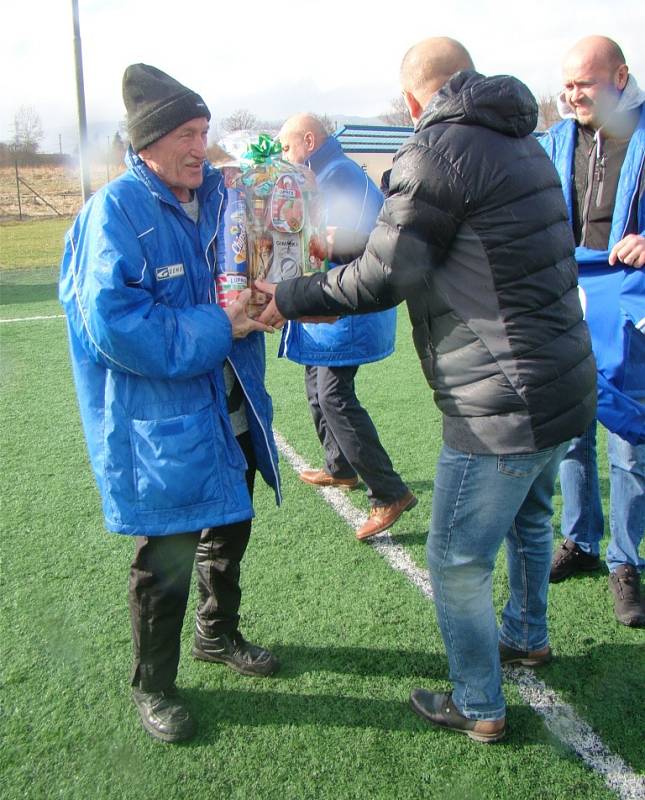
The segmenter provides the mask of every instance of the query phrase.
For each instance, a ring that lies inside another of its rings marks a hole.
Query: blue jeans
[[[546,617],[548,582],[552,549],[551,500],[560,461],[567,448],[566,443],[533,454],[485,455],[459,452],[444,445],[439,460],[434,489],[431,525],[427,545],[427,555],[438,620],[449,661],[450,677],[454,684],[453,701],[461,713],[471,719],[495,720],[505,716],[498,645],[499,640],[516,649],[537,650],[548,644]],[[499,633],[492,598],[492,575],[498,551],[505,537],[507,550],[510,596],[502,615],[502,627]]]
[[[609,570],[614,572],[619,565],[629,564],[641,570],[645,567],[645,560],[638,555],[645,530],[645,445],[633,446],[617,435],[608,431],[608,452],[610,471],[610,538],[606,559]],[[596,445],[596,424],[595,420],[581,437],[573,439],[560,467],[560,478],[563,498],[562,535],[573,541],[585,552],[598,556],[604,525],[598,480]]]

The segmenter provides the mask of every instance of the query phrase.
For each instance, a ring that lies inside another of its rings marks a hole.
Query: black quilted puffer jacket
[[[362,256],[331,273],[279,283],[276,293],[277,306],[287,319],[307,315],[361,313],[385,308],[407,300],[415,346],[444,421],[444,442],[455,449],[476,453],[529,453],[555,445],[583,432],[594,417],[596,400],[596,368],[578,296],[574,245],[558,175],[532,134],[538,113],[533,95],[520,81],[509,76],[485,77],[473,71],[456,73],[431,100],[413,135],[398,152],[390,177],[390,195],[368,240],[344,246],[339,234],[335,261]]]

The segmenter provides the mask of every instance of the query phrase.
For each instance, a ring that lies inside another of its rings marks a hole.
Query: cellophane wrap
[[[313,172],[304,166],[291,164],[281,158],[281,144],[263,133],[242,158],[240,164],[241,169],[234,183],[245,199],[248,279],[250,287],[256,279],[275,283],[291,278],[327,270],[325,221],[322,201]],[[256,316],[268,302],[267,295],[254,289],[249,306],[249,315]]]

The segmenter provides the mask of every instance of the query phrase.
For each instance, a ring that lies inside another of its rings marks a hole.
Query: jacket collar
[[[131,145],[126,152],[125,161],[127,167],[132,171],[134,175],[146,185],[152,194],[156,195],[165,202],[178,208],[182,207],[176,196],[164,182],[151,170],[147,166],[141,157],[133,151]],[[203,173],[204,179],[201,185],[197,190],[197,196],[201,206],[213,190],[217,189],[221,181],[221,172],[212,166],[208,161],[203,164]]]
[[[323,143],[323,144],[312,153],[309,159],[305,162],[305,166],[309,167],[316,175],[331,161],[342,155],[342,149],[337,140],[333,136],[329,136]]]

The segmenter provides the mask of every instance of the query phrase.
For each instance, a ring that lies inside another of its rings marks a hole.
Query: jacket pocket
[[[527,478],[531,476],[537,476],[554,452],[555,448],[552,447],[532,453],[520,454],[507,454],[498,456],[498,472],[511,477],[522,478]]]
[[[217,454],[218,450],[214,427],[214,408],[210,405],[198,412],[153,420],[131,419],[131,442],[133,457],[135,489],[138,507],[145,512],[186,507],[223,499]]]

